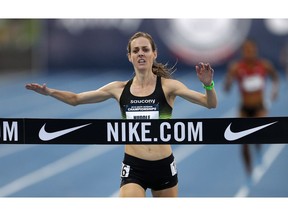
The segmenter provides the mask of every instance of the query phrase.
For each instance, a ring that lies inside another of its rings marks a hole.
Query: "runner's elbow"
[[[67,102],[68,104],[72,106],[76,106],[80,104],[79,100],[78,99],[77,95],[73,95],[72,98],[71,96]]]
[[[217,106],[217,102],[211,104],[207,104],[206,108],[207,107],[209,109],[215,109]]]

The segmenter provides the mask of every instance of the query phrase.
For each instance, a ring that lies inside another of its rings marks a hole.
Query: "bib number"
[[[124,177],[128,177],[129,175],[130,170],[130,166],[123,163],[122,162],[121,175],[119,176]]]
[[[159,119],[159,104],[139,105],[134,104],[136,105],[131,105],[127,106],[126,111],[126,118],[129,119]]]

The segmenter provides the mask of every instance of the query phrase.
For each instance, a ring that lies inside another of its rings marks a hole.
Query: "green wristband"
[[[212,80],[211,84],[208,86],[207,86],[203,84],[203,88],[207,90],[212,90],[214,87],[214,81]]]

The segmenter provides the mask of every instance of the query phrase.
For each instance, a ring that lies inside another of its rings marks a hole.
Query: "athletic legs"
[[[124,185],[120,188],[120,192],[119,196],[122,197],[144,197],[146,196],[145,191],[141,186],[135,183],[129,183]]]
[[[124,185],[120,188],[120,192],[119,196],[122,197],[145,197],[146,195],[145,190],[139,185],[134,183],[130,183],[125,185]],[[154,197],[177,197],[178,195],[178,185],[174,186],[174,187],[161,190],[151,190],[153,198]]]

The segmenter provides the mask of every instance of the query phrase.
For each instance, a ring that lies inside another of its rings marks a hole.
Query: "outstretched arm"
[[[80,104],[97,103],[112,98],[118,99],[120,96],[122,86],[124,86],[123,82],[112,82],[96,90],[92,91],[83,92],[78,94],[73,92],[65,91],[49,88],[45,85],[47,84],[40,85],[36,83],[27,84],[25,87],[29,90],[32,90],[40,94],[53,97],[62,102],[75,106]]]
[[[165,82],[165,92],[167,93],[167,97],[170,104],[173,105],[174,100],[176,96],[179,96],[186,100],[200,105],[209,108],[216,108],[217,104],[217,98],[213,83],[213,77],[214,71],[209,64],[200,63],[196,68],[197,75],[200,81],[203,83],[204,87],[206,86],[206,93],[204,94],[190,89],[185,85],[181,82],[176,80],[170,79],[166,79]]]

